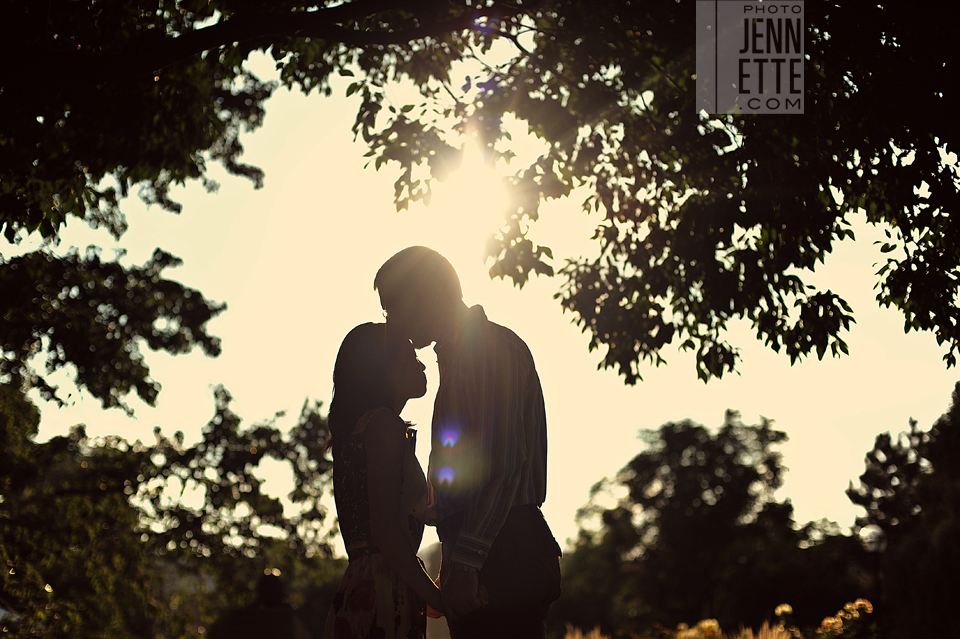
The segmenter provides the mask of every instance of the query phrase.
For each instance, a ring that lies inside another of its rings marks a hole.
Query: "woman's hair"
[[[330,436],[325,444],[336,452],[337,446],[349,437],[361,416],[369,410],[391,404],[391,384],[387,371],[388,365],[396,361],[410,347],[409,342],[396,336],[390,337],[385,323],[364,323],[352,329],[343,340],[336,359],[333,376],[334,392],[331,402],[328,417]]]

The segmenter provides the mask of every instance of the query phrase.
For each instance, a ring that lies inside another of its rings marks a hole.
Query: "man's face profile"
[[[389,306],[386,315],[388,325],[396,329],[398,333],[410,339],[416,349],[423,348],[430,345],[436,339],[431,328],[432,324],[431,319],[432,305],[419,297],[413,298],[407,298]]]

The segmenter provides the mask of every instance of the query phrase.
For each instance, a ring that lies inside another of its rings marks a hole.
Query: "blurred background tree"
[[[836,524],[826,521],[796,525],[789,501],[777,502],[774,497],[785,469],[775,446],[787,438],[765,419],[759,425],[743,426],[737,413],[729,411],[716,434],[689,421],[666,424],[657,430],[641,432],[646,448],[615,476],[597,483],[591,501],[581,512],[581,532],[576,545],[562,560],[564,587],[560,600],[550,609],[550,636],[564,637],[567,625],[585,629],[597,627],[612,637],[644,636],[685,623],[715,618],[723,629],[758,628],[782,602],[791,604],[790,620],[808,634],[847,603],[866,596],[876,607],[860,631],[887,639],[909,639],[919,636],[952,636],[947,612],[960,595],[954,572],[960,561],[960,479],[955,462],[960,452],[960,383],[956,384],[950,408],[927,432],[919,429],[915,420],[896,440],[889,432],[878,435],[873,449],[865,456],[865,471],[847,491],[849,499],[866,510],[856,526],[879,525],[886,533],[886,549],[879,553],[868,553],[856,536],[844,534]]]
[[[280,570],[290,587],[291,603],[303,608],[310,626],[321,627],[343,562],[331,561],[328,541],[331,531],[321,499],[330,489],[331,464],[319,450],[327,434],[318,404],[306,404],[295,426],[285,435],[271,422],[242,430],[240,418],[230,410],[228,392],[217,389],[215,414],[203,430],[202,440],[187,449],[179,432],[170,440],[157,429],[155,444],[131,443],[119,437],[92,439],[86,436],[82,426],[42,444],[32,442],[40,419],[36,407],[9,385],[0,387],[0,567],[0,605],[6,612],[1,624],[10,636],[93,637],[193,636],[225,610],[249,599],[264,569]],[[278,500],[263,494],[256,470],[261,461],[269,457],[290,464],[295,485],[287,514]]]
[[[874,447],[865,458],[865,470],[855,487],[852,482],[846,493],[852,502],[864,508],[866,514],[856,520],[858,525],[878,525],[886,532],[886,548],[877,558],[878,570],[870,575],[876,580],[871,586],[878,599],[876,608],[877,618],[888,625],[890,637],[943,636],[946,624],[944,615],[960,598],[960,585],[955,577],[960,561],[960,469],[956,466],[960,455],[960,382],[954,390],[949,410],[927,431],[919,430],[915,421],[910,421],[910,430],[893,439],[889,432],[878,435]]]
[[[666,424],[656,431],[643,431],[641,437],[647,447],[613,478],[596,484],[593,500],[581,513],[585,525],[575,548],[563,558],[564,590],[551,611],[551,632],[561,637],[566,623],[583,629],[598,626],[607,634],[622,636],[714,618],[724,628],[759,627],[782,602],[792,604],[798,625],[813,626],[857,596],[860,590],[857,563],[862,552],[855,538],[841,535],[836,525],[821,521],[796,527],[790,502],[777,502],[773,495],[782,483],[782,457],[774,448],[787,439],[766,420],[757,425],[743,425],[737,412],[727,411],[723,425],[716,433],[689,421]],[[589,518],[599,518],[599,529],[589,530]],[[604,497],[617,499],[615,504],[603,504]]]

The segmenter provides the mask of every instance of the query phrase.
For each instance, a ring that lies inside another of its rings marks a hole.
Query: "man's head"
[[[462,292],[460,282],[455,270],[448,260],[434,250],[420,246],[412,246],[402,250],[386,261],[376,275],[374,287],[379,293],[382,307],[387,313],[388,323],[410,338],[416,348],[423,348],[439,338],[453,320],[453,312],[462,301]]]

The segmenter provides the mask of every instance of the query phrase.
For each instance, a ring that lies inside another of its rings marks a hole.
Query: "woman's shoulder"
[[[386,455],[397,460],[401,459],[403,450],[407,447],[407,425],[395,411],[389,410],[383,410],[371,415],[363,433],[363,445],[368,455],[372,454],[378,456]]]
[[[373,412],[372,410],[366,426],[366,432],[375,432],[392,435],[397,433],[405,437],[407,425],[395,411],[387,408]]]

